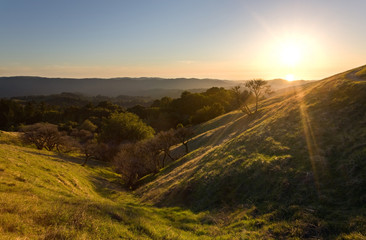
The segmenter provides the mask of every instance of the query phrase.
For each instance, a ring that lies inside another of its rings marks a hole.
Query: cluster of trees
[[[157,131],[172,129],[180,123],[185,125],[202,123],[227,112],[237,109],[241,109],[248,114],[252,114],[258,110],[258,100],[270,92],[267,82],[262,80],[252,80],[245,83],[244,86],[238,86],[228,89],[213,87],[201,93],[193,93],[186,91],[182,93],[180,97],[175,99],[168,97],[164,97],[153,102],[149,107],[139,105],[126,109],[131,112],[137,115]],[[27,125],[42,122],[46,122],[58,125],[63,131],[69,131],[88,119],[97,126],[97,133],[101,130],[103,119],[107,119],[114,113],[126,112],[125,108],[109,101],[101,101],[97,103],[89,102],[82,98],[79,103],[77,98],[72,98],[68,95],[63,94],[62,96],[70,100],[67,104],[48,104],[44,102],[36,101],[32,98],[25,97],[20,100],[0,99],[0,129],[11,131],[18,130],[21,125]],[[248,107],[250,103],[255,103],[255,111]],[[27,99],[33,99],[28,102]]]
[[[132,107],[139,104],[146,106],[150,106],[153,100],[151,97],[133,96],[128,96],[122,95],[115,97],[111,97],[99,95],[95,96],[86,96],[82,94],[78,93],[72,93],[64,92],[59,94],[45,95],[26,96],[16,97],[15,99],[22,101],[27,102],[41,103],[42,102],[49,105],[65,106],[76,106],[81,107],[91,103],[94,105],[96,105],[101,102],[110,102],[117,105],[124,107]]]
[[[187,128],[180,124],[176,129],[171,129],[167,131],[162,131],[154,136],[155,130],[147,125],[136,115],[132,113],[126,112],[124,113],[114,113],[103,121],[100,133],[96,132],[97,126],[87,119],[79,126],[68,131],[62,131],[55,124],[45,123],[37,123],[21,127],[22,137],[26,143],[33,144],[40,150],[44,148],[49,151],[56,150],[60,152],[66,152],[78,149],[84,156],[83,166],[92,158],[104,161],[110,161],[114,160],[115,165],[126,181],[129,186],[132,186],[138,178],[150,173],[155,172],[164,167],[167,160],[172,161],[176,159],[171,155],[171,146],[181,143],[184,147],[186,154],[189,150],[188,143],[193,134],[191,128]]]
[[[134,113],[144,120],[156,130],[167,130],[182,122],[184,125],[193,124],[198,124],[207,121],[225,113],[229,112],[236,109],[240,109],[247,114],[252,114],[258,111],[259,104],[259,100],[265,96],[271,93],[270,87],[265,80],[255,79],[246,82],[243,86],[239,85],[229,89],[213,87],[201,93],[192,93],[188,91],[183,92],[179,98],[174,99],[166,97],[154,101],[150,107],[145,107],[138,105],[127,110]],[[248,105],[255,102],[255,108],[253,111]]]
[[[27,125],[42,122],[46,122],[58,125],[64,130],[68,131],[87,119],[91,121],[100,128],[102,124],[102,119],[110,117],[111,113],[125,111],[125,108],[107,101],[100,102],[96,105],[88,103],[82,107],[72,105],[72,106],[49,105],[43,102],[38,103],[33,101],[29,102],[7,99],[0,99],[0,129],[11,131],[18,130],[21,125]]]
[[[189,151],[188,143],[193,134],[191,128],[182,127],[203,122],[235,109],[240,109],[247,114],[253,114],[258,111],[259,100],[271,91],[264,80],[252,80],[247,82],[242,86],[238,86],[228,89],[213,87],[201,93],[193,93],[186,91],[182,93],[180,98],[174,99],[167,97],[154,101],[150,107],[138,105],[127,110],[122,107],[106,101],[100,102],[96,105],[88,103],[82,107],[76,106],[68,106],[48,105],[44,103],[24,102],[4,99],[0,100],[0,129],[7,130],[20,129],[23,133],[24,142],[35,144],[38,149],[42,149],[62,151],[71,151],[76,149],[84,155],[84,165],[92,158],[105,161],[113,161],[114,165],[129,187],[132,188],[141,177],[158,171],[165,166],[166,162],[173,161],[178,157],[171,153],[172,145],[181,144],[187,154]],[[249,107],[249,103],[255,103],[253,107]]]
[[[133,143],[129,143],[121,145],[118,152],[114,158],[114,165],[118,173],[120,173],[124,181],[129,188],[133,188],[138,180],[142,177],[151,173],[157,173],[160,169],[165,167],[167,161],[172,162],[181,156],[176,154],[173,155],[171,151],[172,145],[181,144],[185,146],[185,154],[189,152],[188,143],[193,135],[193,132],[191,128],[186,128],[182,126],[179,126],[175,129],[171,129],[167,131],[162,131],[152,138],[146,139]]]
[[[151,107],[135,106],[127,110],[136,114],[157,130],[167,130],[181,123],[185,125],[201,123],[233,110],[237,108],[234,96],[231,90],[228,90],[223,88],[213,87],[201,93],[192,93],[188,91],[184,91],[179,98],[174,99],[169,97],[164,97],[154,101]]]

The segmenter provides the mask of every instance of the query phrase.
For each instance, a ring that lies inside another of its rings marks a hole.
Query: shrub
[[[111,115],[111,117],[105,120],[102,127],[100,136],[100,140],[106,143],[111,143],[117,145],[125,141],[136,141],[152,137],[154,133],[154,129],[147,125],[136,115],[132,113],[127,112],[125,113],[115,113]]]
[[[191,121],[195,124],[201,123],[207,121],[225,113],[225,111],[224,107],[220,104],[219,103],[215,103],[211,106],[206,106],[198,110],[192,117]]]
[[[85,130],[91,132],[95,132],[97,128],[98,127],[89,120],[87,119],[80,125],[80,129],[83,130]]]
[[[48,123],[35,123],[37,124],[28,125],[21,128],[21,130],[23,133],[22,138],[26,143],[35,144],[38,150],[40,150],[44,148],[51,151],[55,148],[60,151],[62,145],[67,146],[70,139],[67,135],[62,132],[59,132],[57,125],[52,124]]]
[[[142,177],[146,171],[145,161],[143,161],[144,157],[144,152],[142,147],[141,149],[141,144],[136,144],[128,143],[130,144],[125,144],[121,146],[120,150],[114,158],[114,165],[117,173],[120,173],[123,180],[128,188],[133,188],[136,183],[138,179]]]

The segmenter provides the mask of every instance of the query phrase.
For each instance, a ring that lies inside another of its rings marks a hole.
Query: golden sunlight
[[[288,66],[292,66],[292,67],[298,64],[301,59],[302,55],[301,48],[296,42],[292,41],[289,41],[282,44],[280,55],[281,53],[281,59],[283,63],[284,64]]]
[[[294,75],[292,74],[287,74],[285,78],[287,81],[294,81]]]

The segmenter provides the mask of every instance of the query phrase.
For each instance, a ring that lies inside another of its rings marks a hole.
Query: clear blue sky
[[[310,79],[318,79],[351,68],[366,64],[366,1],[360,0],[338,1],[312,0],[304,1],[290,0],[257,1],[234,0],[103,0],[0,0],[0,76],[21,75],[32,75],[57,77],[105,77],[130,76],[191,77],[231,79],[269,78],[284,77],[288,74],[293,74],[295,78]],[[287,63],[280,59],[290,51]]]

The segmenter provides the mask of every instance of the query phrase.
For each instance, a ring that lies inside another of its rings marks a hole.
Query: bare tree
[[[236,103],[236,107],[238,108],[242,105],[243,101],[242,100],[242,96],[241,98],[242,94],[241,85],[236,85],[238,86],[235,86],[230,89],[232,93],[233,97],[234,96]]]
[[[96,155],[98,147],[98,145],[96,141],[90,140],[81,144],[80,145],[80,149],[81,151],[84,155],[84,161],[82,164],[82,166],[85,166],[88,161],[89,160],[93,158],[97,158]]]
[[[114,161],[113,161],[116,171],[121,174],[122,179],[124,180],[126,185],[131,189],[135,186],[136,183],[140,178],[148,173],[146,168],[144,152],[142,146],[141,148],[141,143],[129,143],[121,146],[120,150],[114,158]]]
[[[56,143],[56,148],[58,152],[70,152],[78,149],[79,148],[79,144],[77,140],[74,138],[70,136],[63,132],[61,132],[61,136],[57,145]]]
[[[270,94],[272,92],[270,88],[270,86],[267,81],[260,79],[255,79],[248,81],[247,81],[244,86],[248,88],[250,93],[254,94],[255,98],[255,104],[256,102],[255,108],[255,112],[259,111],[258,110],[258,105],[260,98],[266,94]],[[246,110],[250,113],[252,113],[248,107],[246,105]]]
[[[253,114],[252,113],[252,112],[248,106],[252,99],[252,93],[246,89],[242,88],[242,86],[240,85],[238,85],[231,88],[231,91],[235,99],[236,103],[236,107],[242,109],[240,110],[249,115]]]
[[[158,172],[162,167],[161,160],[160,156],[162,152],[161,145],[157,140],[156,138],[152,138],[150,139],[144,140],[140,142],[139,143],[139,147],[141,148],[141,152],[143,152],[144,157],[145,165],[149,172]]]
[[[194,133],[191,127],[185,127],[181,124],[178,124],[175,133],[175,138],[181,143],[185,146],[186,155],[188,153],[189,153],[188,143],[191,139]]]
[[[56,148],[56,149],[60,150],[60,146],[66,142],[66,138],[64,133],[59,132],[57,126],[53,124],[47,123],[38,123],[26,126],[25,126],[20,130],[24,133],[22,137],[24,141],[28,143],[35,144],[38,150],[40,150],[44,148],[50,151]]]
[[[88,160],[92,158],[98,158],[96,157],[97,155],[98,145],[95,138],[95,134],[92,131],[96,129],[92,127],[87,126],[92,122],[84,121],[83,125],[87,125],[83,127],[79,127],[82,129],[73,129],[71,133],[71,134],[74,138],[75,144],[79,149],[80,151],[84,156],[84,161],[81,166],[85,166]],[[86,130],[86,128],[88,128],[91,130]]]
[[[166,157],[169,157],[172,161],[176,160],[171,156],[171,153],[170,148],[174,145],[178,143],[178,141],[175,135],[175,131],[173,129],[169,129],[171,130],[159,132],[155,137],[155,142],[156,140],[157,147],[163,154],[162,167],[165,167],[165,163]]]

